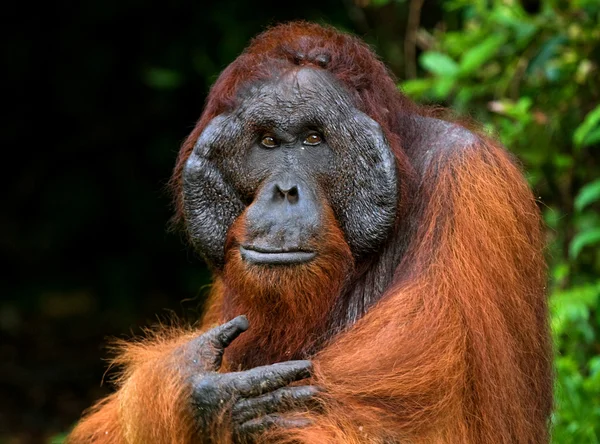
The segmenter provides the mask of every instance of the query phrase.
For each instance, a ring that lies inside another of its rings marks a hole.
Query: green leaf
[[[595,129],[589,132],[585,137],[583,141],[583,146],[590,146],[600,142],[600,126]]]
[[[65,433],[61,434],[55,435],[49,438],[48,443],[51,444],[60,444],[64,443],[67,437],[67,435],[68,434]]]
[[[439,52],[430,51],[424,53],[420,58],[420,63],[423,68],[432,73],[438,76],[445,77],[453,77],[459,72],[459,66],[454,60],[447,55]]]
[[[433,93],[436,99],[443,99],[447,98],[451,91],[455,83],[455,79],[452,77],[445,77],[439,79],[435,84],[433,89]]]
[[[401,91],[408,95],[412,97],[418,97],[422,95],[426,92],[432,89],[433,83],[436,80],[432,78],[427,78],[423,79],[412,79],[401,83],[400,87]]]
[[[504,43],[506,39],[503,35],[492,35],[479,44],[466,51],[461,58],[460,65],[460,74],[468,74],[473,72],[482,66],[486,62],[496,55],[497,51]]]
[[[596,356],[592,358],[591,358],[589,362],[588,363],[589,370],[592,377],[598,374],[600,374],[600,356]]]
[[[600,128],[600,104],[596,108],[587,114],[583,122],[574,132],[573,137],[573,141],[576,146],[581,147],[590,145],[600,137],[597,132]],[[589,138],[591,135],[591,142]]]
[[[595,228],[590,230],[584,231],[576,235],[571,242],[569,249],[569,254],[572,259],[576,258],[584,247],[595,244],[600,242],[600,228]]]
[[[575,199],[574,204],[576,210],[581,212],[583,208],[592,203],[600,200],[600,178],[594,181],[583,186]]]
[[[558,337],[576,326],[583,335],[586,335],[586,324],[591,310],[598,305],[598,301],[600,296],[600,281],[597,281],[573,287],[563,290],[555,290],[551,295],[550,302],[552,330],[555,336]]]
[[[552,271],[552,275],[554,282],[563,280],[568,277],[569,271],[569,264],[567,263],[560,263],[555,266],[551,271]]]

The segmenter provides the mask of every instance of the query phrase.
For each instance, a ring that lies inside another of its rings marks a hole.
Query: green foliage
[[[431,45],[418,59],[425,73],[423,77],[404,82],[401,87],[410,96],[424,102],[441,102],[463,113],[469,113],[491,130],[497,131],[500,138],[524,163],[531,184],[538,194],[549,229],[550,304],[556,353],[556,408],[553,417],[553,441],[559,443],[600,443],[600,244],[600,75],[598,63],[600,59],[600,2],[596,0],[563,1],[541,0],[538,11],[526,12],[517,0],[447,0],[445,4],[446,20],[461,23],[459,29],[445,30],[450,26],[441,26],[425,39]]]
[[[60,434],[52,437],[48,440],[48,444],[62,444],[66,441],[67,435],[68,434]]]
[[[587,115],[584,121],[575,131],[573,135],[573,141],[577,147],[583,147],[592,145],[596,143],[600,142],[600,105]]]

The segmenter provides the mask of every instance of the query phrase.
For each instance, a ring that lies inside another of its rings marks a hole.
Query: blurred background
[[[192,321],[198,317],[210,277],[202,261],[186,246],[181,235],[167,230],[173,207],[165,189],[179,146],[201,113],[206,94],[220,71],[238,55],[252,37],[273,23],[299,18],[328,24],[364,37],[397,75],[399,87],[417,101],[449,106],[480,121],[521,159],[547,223],[552,325],[556,348],[556,411],[553,418],[554,443],[600,443],[600,57],[600,0],[353,0],[306,0],[295,2],[223,0],[208,3],[183,1],[149,3],[138,0],[91,0],[84,2],[26,4],[2,10],[3,81],[0,85],[5,110],[1,119],[3,140],[2,209],[0,213],[0,255],[3,264],[0,285],[0,443],[59,442],[87,406],[110,391],[110,383],[102,384],[109,337],[125,338],[142,332],[140,328],[174,316]]]

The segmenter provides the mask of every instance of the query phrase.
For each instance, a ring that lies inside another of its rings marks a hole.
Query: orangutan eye
[[[323,142],[322,136],[317,133],[313,133],[309,135],[308,135],[303,142],[304,145],[308,145],[313,146],[318,145]]]
[[[265,135],[261,140],[261,145],[267,148],[273,148],[278,146],[279,144],[278,142],[273,136],[269,135]]]

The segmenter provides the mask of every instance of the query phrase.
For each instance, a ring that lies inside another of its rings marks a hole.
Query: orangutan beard
[[[249,319],[250,328],[228,347],[225,354],[225,361],[231,370],[242,369],[295,359],[305,359],[313,353],[317,345],[323,342],[328,335],[328,317],[354,269],[354,261],[349,247],[331,211],[324,217],[323,234],[316,239],[313,246],[318,255],[310,262],[292,265],[262,265],[250,264],[242,259],[239,247],[245,236],[244,215],[240,216],[229,231],[226,247],[226,258],[222,281],[228,284],[222,288],[222,322],[244,313]]]

